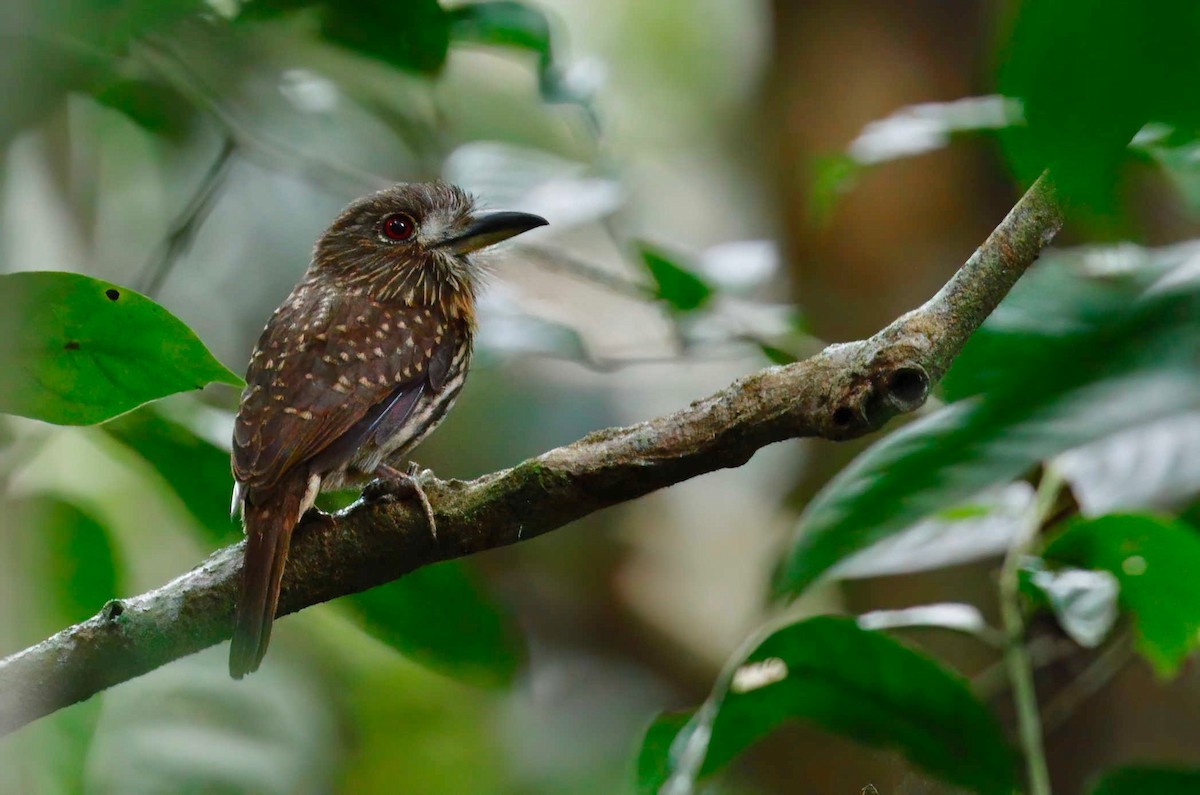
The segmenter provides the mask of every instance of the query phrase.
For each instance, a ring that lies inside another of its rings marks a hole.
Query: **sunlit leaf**
[[[857,622],[862,629],[877,630],[912,628],[938,628],[978,636],[989,641],[998,640],[999,632],[988,625],[981,612],[975,606],[963,603],[938,603],[899,609],[870,611],[859,616]]]
[[[161,306],[131,290],[80,274],[53,272],[25,272],[0,276],[0,379],[0,411],[60,424],[78,425],[102,422],[152,400],[183,391],[202,388],[209,383],[241,384],[240,379],[217,361],[190,329]]]
[[[781,594],[797,594],[839,560],[991,485],[1012,481],[1040,462],[1070,448],[1138,424],[1200,407],[1200,315],[1193,284],[1170,290],[1123,291],[1121,301],[1104,298],[1105,318],[1047,312],[1041,335],[1029,328],[1005,326],[1015,313],[1020,318],[1028,308],[1012,295],[1021,312],[999,313],[990,333],[970,342],[954,368],[967,367],[970,374],[948,379],[947,393],[961,400],[907,425],[871,447],[837,475],[807,506],[795,540],[778,573],[775,585]]]
[[[667,792],[687,791],[687,784],[717,771],[784,721],[801,719],[864,744],[895,749],[915,765],[948,782],[985,794],[1008,795],[1014,786],[1014,756],[995,717],[971,693],[965,681],[928,658],[882,634],[860,628],[853,619],[818,617],[779,629],[762,640],[741,663],[721,677],[708,701],[675,737],[665,764],[649,757],[667,746],[664,736],[669,724],[661,724],[647,736],[653,747],[644,749],[638,765],[640,792],[654,792],[665,783]]]
[[[667,254],[646,244],[638,244],[638,251],[657,287],[657,296],[675,311],[688,312],[699,308],[707,302],[713,293],[712,287],[690,270],[679,264]]]
[[[1200,531],[1180,522],[1143,515],[1117,514],[1073,523],[1047,546],[1043,554],[1046,559],[1084,568],[1103,570],[1120,582],[1120,605],[1134,615],[1138,649],[1151,663],[1159,675],[1166,677],[1174,675],[1185,657],[1200,644],[1200,582],[1195,575],[1200,569]]]
[[[1200,791],[1200,770],[1192,769],[1172,769],[1161,767],[1127,767],[1105,774],[1099,781],[1095,782],[1089,791],[1090,795],[1180,795]]]
[[[445,562],[418,569],[397,580],[343,600],[358,617],[365,629],[406,656],[435,670],[478,685],[501,686],[511,683],[524,661],[526,651],[523,637],[514,619],[499,602],[477,583],[463,563]]]

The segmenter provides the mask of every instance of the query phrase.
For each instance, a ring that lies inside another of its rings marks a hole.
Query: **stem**
[[[1043,744],[1043,735],[1031,660],[1024,644],[1025,628],[1019,593],[1019,574],[1022,561],[1029,553],[1046,518],[1051,514],[1062,485],[1061,477],[1052,468],[1045,468],[1029,519],[1022,534],[1008,551],[1002,568],[999,587],[1001,617],[1008,641],[1004,660],[1012,687],[1017,716],[1019,735],[1027,772],[1030,795],[1051,795],[1050,779]]]

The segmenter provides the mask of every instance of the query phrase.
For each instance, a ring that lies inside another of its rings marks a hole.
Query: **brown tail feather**
[[[246,542],[242,573],[229,658],[229,670],[232,677],[238,679],[257,670],[266,652],[277,607],[281,583],[293,530],[300,518],[300,508],[305,488],[304,484],[285,480],[272,489],[268,495],[254,495],[254,504],[248,499],[244,511]]]

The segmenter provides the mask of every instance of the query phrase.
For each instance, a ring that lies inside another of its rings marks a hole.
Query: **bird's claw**
[[[436,519],[430,502],[418,479],[431,471],[422,469],[411,461],[404,472],[386,464],[380,464],[375,470],[376,479],[367,484],[362,493],[363,498],[368,502],[384,502],[392,500],[404,500],[416,498],[420,504],[432,537],[437,541]]]

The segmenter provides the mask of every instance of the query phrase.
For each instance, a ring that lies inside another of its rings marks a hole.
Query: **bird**
[[[232,449],[233,513],[240,513],[246,535],[229,659],[229,673],[237,680],[259,668],[268,646],[293,530],[323,490],[360,486],[374,478],[415,489],[429,506],[420,486],[395,466],[442,421],[460,393],[471,359],[476,323],[476,296],[484,266],[476,252],[549,222],[528,212],[481,211],[472,195],[458,187],[439,181],[398,184],[352,202],[319,237],[303,278],[270,317],[251,356],[234,424]],[[427,507],[431,533],[437,534]]]

